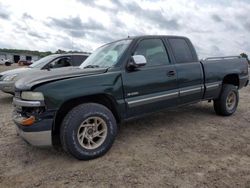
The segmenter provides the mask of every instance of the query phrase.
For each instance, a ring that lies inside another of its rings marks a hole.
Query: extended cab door
[[[170,62],[168,54],[162,38],[146,38],[146,39],[142,39],[137,42],[136,47],[132,51],[131,55],[142,55],[147,59],[147,64],[143,67],[138,68],[134,70],[129,71],[127,70],[123,72],[122,76],[124,89],[124,93],[125,99],[127,106],[128,117],[138,115],[145,113],[152,112],[164,108],[173,106],[177,104],[178,92],[176,71],[174,65]]]
[[[198,59],[197,55],[193,46],[189,39],[182,37],[168,37],[166,40],[171,48],[173,61],[175,61],[175,66],[177,74],[178,83],[179,91],[179,97],[178,104],[183,104],[195,102],[201,100],[203,96],[204,88],[204,84],[203,86],[204,79],[202,66],[199,60]]]

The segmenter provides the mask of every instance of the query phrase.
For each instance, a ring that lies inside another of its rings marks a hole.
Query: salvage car
[[[19,66],[28,66],[32,64],[33,62],[29,60],[19,60],[18,63]]]
[[[8,59],[0,59],[0,65],[11,66],[11,64],[14,62],[12,62]]]
[[[78,69],[52,72],[48,70],[42,74],[25,77],[16,82],[13,103],[15,107],[13,118],[20,136],[29,143],[38,146],[48,146],[61,144],[64,150],[81,160],[93,159],[104,155],[111,147],[117,134],[117,124],[130,119],[171,107],[175,107],[201,101],[213,101],[215,113],[219,115],[226,116],[232,115],[236,111],[239,100],[239,89],[247,85],[249,80],[247,59],[237,56],[209,58],[200,62],[189,38],[176,36],[140,36],[127,38],[104,45],[95,51]]]
[[[43,70],[47,70],[64,67],[74,66],[78,66],[87,58],[89,54],[81,54],[77,53],[79,54],[56,54],[47,56],[43,58],[42,58],[31,65],[27,67],[19,68],[3,72],[0,73],[0,88],[3,92],[8,93],[14,95],[14,83],[19,79],[28,74],[32,71]]]

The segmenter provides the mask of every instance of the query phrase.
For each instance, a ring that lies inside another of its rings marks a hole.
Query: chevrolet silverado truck
[[[15,87],[15,95],[13,102],[15,108],[13,118],[19,135],[30,144],[38,146],[62,146],[64,150],[81,160],[93,159],[104,155],[111,147],[117,134],[117,125],[126,120],[164,109],[202,101],[213,101],[215,113],[224,116],[232,115],[236,110],[239,100],[238,90],[249,83],[247,59],[236,56],[210,58],[200,61],[192,44],[188,38],[176,36],[139,36],[116,41],[105,45],[99,48],[84,61],[78,69],[59,71],[45,71],[41,74],[31,75],[16,82]]]

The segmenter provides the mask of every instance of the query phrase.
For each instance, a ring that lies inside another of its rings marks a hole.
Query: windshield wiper
[[[89,68],[99,68],[99,65],[88,65],[84,67],[84,69]]]

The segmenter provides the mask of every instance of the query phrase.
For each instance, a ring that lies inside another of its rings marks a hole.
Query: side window
[[[195,61],[192,55],[192,52],[188,44],[185,39],[175,38],[171,39],[169,39],[170,44],[177,63],[180,63],[191,62]]]
[[[161,39],[143,39],[138,45],[134,53],[134,55],[144,55],[147,61],[147,66],[153,66],[158,65],[169,64],[169,59],[165,48],[163,43]]]
[[[72,65],[75,66],[79,66],[86,60],[88,56],[82,55],[76,55],[72,56]]]
[[[69,57],[62,57],[64,58],[59,58],[55,60],[51,63],[50,63],[49,67],[50,65],[50,68],[59,68],[63,67],[72,66],[71,63],[71,58]]]

